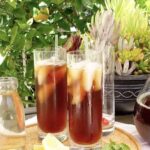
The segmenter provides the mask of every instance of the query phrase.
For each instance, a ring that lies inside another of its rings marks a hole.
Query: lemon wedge
[[[64,146],[56,137],[51,134],[49,134],[43,139],[42,144],[44,148],[44,150],[69,150],[69,147]]]

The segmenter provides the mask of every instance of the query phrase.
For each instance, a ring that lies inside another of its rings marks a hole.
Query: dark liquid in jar
[[[51,133],[57,133],[62,131],[66,128],[67,118],[67,78],[66,65],[43,65],[39,66],[35,69],[36,81],[36,89],[37,109],[37,113],[38,125],[42,131],[46,132],[46,133],[50,132]]]
[[[85,95],[84,99],[78,104],[77,105],[71,104],[69,106],[69,121],[70,135],[73,140],[74,141],[79,144],[92,144],[97,142],[101,137],[101,131],[102,125],[101,127],[102,118],[101,113],[102,115],[102,105],[101,92],[100,90],[98,91],[86,92]],[[72,97],[70,96],[69,96],[70,98]]]
[[[142,94],[142,96],[140,96],[135,105],[134,114],[134,122],[138,131],[143,138],[147,141],[150,142],[150,93],[145,93],[147,94]]]

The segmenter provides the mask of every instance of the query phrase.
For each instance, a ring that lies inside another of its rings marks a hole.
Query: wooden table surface
[[[121,143],[123,142],[127,144],[130,148],[132,150],[141,150],[140,145],[136,139],[134,137],[123,130],[118,128],[115,128],[115,131],[111,135],[103,137],[102,140],[102,145],[103,145],[110,142],[111,141],[113,141],[117,143]],[[37,126],[35,125],[31,126],[29,126],[26,128],[26,132],[28,136],[27,135],[26,150],[32,150],[34,144],[38,144],[42,142],[38,139],[38,133]],[[69,141],[67,140],[63,143],[68,146],[69,146]]]

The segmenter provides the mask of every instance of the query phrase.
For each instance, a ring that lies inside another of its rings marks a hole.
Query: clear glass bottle
[[[26,135],[25,134],[25,127],[24,110],[23,105],[21,101],[20,97],[17,90],[18,86],[18,81],[16,78],[12,77],[0,77],[0,150],[11,150],[9,149],[18,150],[24,150],[25,148]]]

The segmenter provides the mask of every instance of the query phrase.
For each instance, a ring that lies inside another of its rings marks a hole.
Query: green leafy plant
[[[149,15],[147,11],[149,7],[148,0],[142,7],[142,2],[138,0],[139,6],[137,6],[134,0],[105,0],[107,1],[99,0],[40,0],[36,1],[30,0],[1,0],[0,3],[0,76],[13,76],[18,78],[19,82],[19,91],[21,96],[24,103],[29,105],[34,103],[34,95],[33,50],[35,49],[54,46],[55,35],[57,34],[59,38],[59,45],[64,45],[67,39],[74,32],[78,31],[82,34],[86,33],[88,30],[87,24],[90,24],[92,16],[101,8],[114,11],[116,24],[120,24],[121,36],[128,40],[133,36],[135,48],[141,49],[144,55],[143,59],[136,62],[136,68],[132,74],[137,74],[148,73],[150,69],[150,41],[149,33],[150,33],[148,22]],[[73,42],[77,38],[72,38]],[[91,38],[88,33],[88,38]],[[81,39],[78,42],[80,45]],[[141,6],[144,10],[140,8]],[[107,20],[105,23],[107,24]],[[82,46],[85,44],[81,44]]]
[[[21,96],[24,103],[29,105],[34,103],[34,93],[33,60],[33,50],[39,48],[49,47],[53,47],[55,42],[54,41],[56,33],[59,37],[59,45],[63,45],[68,37],[74,32],[79,31],[83,33],[87,31],[87,24],[90,20],[91,16],[100,8],[100,4],[104,2],[101,0],[43,0],[1,0],[0,3],[0,76],[13,76],[18,78],[19,82],[19,91]]]
[[[148,6],[148,1],[144,1],[144,5],[142,5],[143,0],[139,0],[137,4],[136,1],[132,0],[106,0],[105,6],[106,5],[106,10],[113,10],[114,12],[115,20],[119,25],[120,23],[120,36],[123,40],[122,41],[118,41],[118,44],[114,45],[115,47],[117,57],[116,58],[116,73],[120,75],[138,74],[142,74],[149,73],[150,71],[150,66],[149,68],[150,62],[150,58],[146,57],[150,55],[150,42],[149,44],[150,39],[149,35],[150,31],[149,22],[149,13],[147,10],[146,6]],[[121,49],[120,50],[119,45],[123,45]],[[130,44],[130,39],[134,39],[132,40]],[[140,5],[142,8],[139,7],[139,3]],[[134,45],[131,47],[129,46]]]
[[[150,1],[148,0],[136,0],[137,4],[146,11],[148,12],[148,16],[150,19],[150,13],[149,15],[150,11]]]
[[[130,150],[129,146],[123,143],[117,144],[116,142],[110,141],[110,143],[105,144],[103,148],[101,149],[104,150]]]
[[[99,50],[105,50],[105,55],[107,58],[107,51],[113,47],[114,47],[116,54],[116,61],[115,65],[116,69],[116,74],[125,76],[133,74],[131,75],[145,74],[150,73],[150,43],[150,39],[149,35],[150,31],[148,15],[149,15],[147,11],[140,8],[138,4],[136,4],[134,0],[106,0],[105,3],[106,7],[102,6],[100,10],[92,17],[90,25],[88,26],[90,34],[84,34],[91,43],[92,40],[92,44],[88,45],[94,49]],[[81,46],[82,48],[84,44],[82,42]]]
[[[144,10],[140,8],[139,7],[135,2],[134,0],[106,0],[106,8],[108,9],[112,9],[114,11],[115,17],[116,22],[120,23],[121,28],[120,29],[121,36],[123,36],[125,38],[131,38],[129,37],[133,36],[135,40],[136,39],[144,37],[146,34],[147,36],[148,26],[148,17]]]

